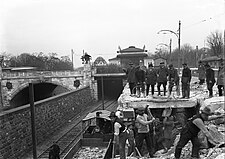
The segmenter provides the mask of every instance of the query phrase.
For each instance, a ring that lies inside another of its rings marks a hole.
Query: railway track
[[[82,113],[74,117],[71,121],[70,125],[73,125],[69,128],[68,128],[67,132],[61,136],[61,137],[56,140],[55,140],[59,146],[60,148],[60,158],[62,158],[63,159],[75,143],[81,138],[83,133],[82,126],[82,120],[87,114],[87,113],[102,109],[102,102],[98,102],[96,106],[93,106],[91,109],[91,106],[86,108],[85,110],[82,110]],[[104,106],[105,110],[111,111],[116,110],[117,106],[117,100],[115,99],[106,99],[108,100],[104,100]],[[50,145],[45,151],[38,155],[38,159],[48,159],[49,155],[49,151]]]

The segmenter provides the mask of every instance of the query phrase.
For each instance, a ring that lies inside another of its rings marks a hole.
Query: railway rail
[[[99,103],[95,104],[96,106],[91,107],[91,106],[81,111],[83,112],[73,118],[72,120],[71,118],[71,125],[73,125],[69,128],[68,129],[66,133],[61,136],[61,137],[53,141],[56,141],[60,148],[60,158],[65,158],[65,157],[69,152],[72,147],[82,136],[84,130],[82,130],[82,119],[90,112],[102,109],[102,102],[97,102]],[[117,106],[117,100],[115,99],[108,99],[104,100],[104,109],[109,110],[107,111],[112,111],[116,110]],[[38,155],[38,159],[48,159],[50,146],[48,148]]]

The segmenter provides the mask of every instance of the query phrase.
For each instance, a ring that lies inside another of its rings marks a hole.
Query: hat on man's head
[[[204,107],[201,111],[202,113],[208,115],[212,115],[214,113],[212,113],[210,108],[208,107]]]
[[[169,108],[166,108],[163,110],[162,117],[169,117],[170,116],[172,112],[172,108],[171,107],[167,107]]]
[[[115,112],[112,111],[109,116],[110,117],[117,117],[115,113]]]
[[[153,64],[151,63],[147,66],[152,67],[153,67]]]
[[[133,65],[133,62],[129,62],[129,65]]]
[[[171,64],[170,63],[169,68],[172,68],[173,66],[173,64]]]
[[[184,63],[181,65],[186,66],[187,66],[187,63]]]
[[[160,62],[160,64],[166,64],[164,62]]]
[[[207,63],[206,62],[205,67],[209,67],[211,66]]]

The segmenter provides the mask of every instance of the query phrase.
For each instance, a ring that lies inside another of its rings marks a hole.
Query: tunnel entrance
[[[36,83],[32,86],[34,86],[34,102],[42,100],[59,94],[66,92],[70,91],[69,90],[61,86],[51,83]],[[30,86],[26,87],[19,92],[11,99],[10,103],[10,107],[13,108],[28,104],[29,104],[29,87]]]
[[[95,76],[95,80],[97,80],[98,99],[99,100],[103,99],[102,98],[102,87],[103,85],[104,98],[107,99],[117,99],[120,95],[122,93],[123,87],[123,80],[125,79],[125,75],[123,74],[96,74]],[[103,84],[102,86],[102,82],[103,80]]]

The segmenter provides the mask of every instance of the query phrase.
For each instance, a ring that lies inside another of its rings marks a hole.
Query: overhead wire
[[[184,25],[183,29],[186,29],[192,27],[196,25],[198,25],[202,23],[204,23],[208,21],[213,20],[219,17],[220,16],[224,15],[225,13],[225,12],[223,13],[222,13],[215,15],[212,17],[206,18],[208,19],[201,20],[192,24],[189,25],[185,27]]]

